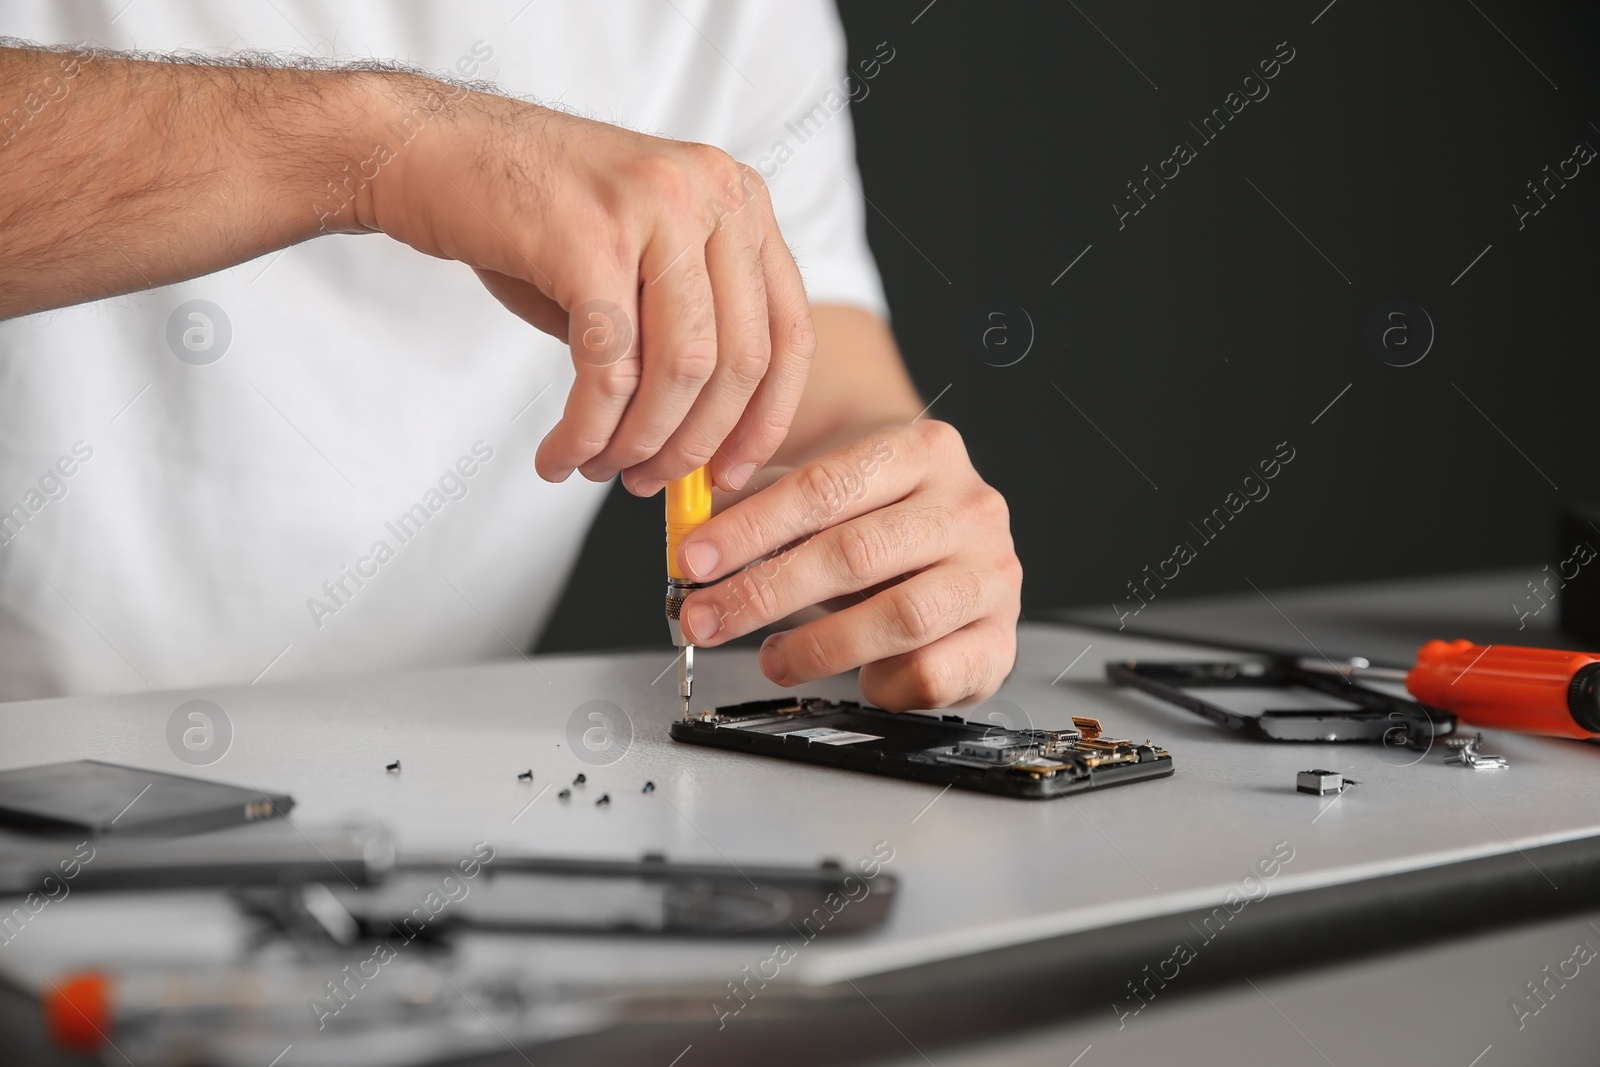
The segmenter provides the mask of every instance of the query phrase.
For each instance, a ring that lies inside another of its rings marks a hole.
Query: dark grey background
[[[1195,5],[1087,1],[1060,3],[844,2],[852,62],[887,40],[897,53],[854,110],[873,246],[888,288],[896,334],[933,414],[961,428],[980,472],[1009,498],[1025,577],[1025,609],[1111,603],[1184,540],[1199,550],[1160,597],[1476,568],[1549,558],[1554,517],[1563,501],[1600,498],[1590,450],[1600,159],[1587,166],[1519,231],[1512,203],[1582,140],[1600,150],[1600,8],[1577,2],[1311,0]],[[630,499],[618,488],[608,501],[541,647],[550,650],[661,642],[661,502]],[[1423,306],[1438,333],[1428,357],[1410,367],[1387,366],[1367,343],[1368,316],[1396,299]],[[1295,460],[1209,545],[1191,529],[1285,440]],[[1212,143],[1203,145],[1192,128],[1285,40],[1296,56]],[[1121,230],[1111,203],[1184,140],[1199,156]],[[1017,309],[1033,322],[1032,350],[1016,366],[975,344],[973,324],[1001,310],[1018,345],[1029,332]]]

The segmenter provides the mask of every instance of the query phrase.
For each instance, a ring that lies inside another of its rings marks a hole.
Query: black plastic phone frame
[[[1304,670],[1288,659],[1272,659],[1262,662],[1170,662],[1108,661],[1105,674],[1114,684],[1136,688],[1254,740],[1280,742],[1380,742],[1421,751],[1454,732],[1458,721],[1453,713],[1369,688],[1344,676]],[[1187,690],[1213,688],[1285,688],[1300,686],[1358,705],[1351,709],[1270,709],[1256,716],[1238,713],[1207,701]]]

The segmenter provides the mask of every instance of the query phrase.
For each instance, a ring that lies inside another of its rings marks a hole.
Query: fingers
[[[784,244],[759,174],[706,145],[675,145],[640,158],[607,178],[648,193],[638,203],[650,206],[616,231],[611,276],[560,284],[561,304],[551,307],[551,292],[525,291],[481,270],[487,285],[515,312],[547,331],[559,325],[558,310],[573,296],[587,296],[565,318],[578,374],[562,418],[542,443],[536,462],[540,475],[559,481],[576,468],[592,480],[606,480],[622,470],[633,492],[650,495],[664,483],[709,463],[714,483],[724,490],[738,490],[775,453],[789,430],[816,346],[802,280]],[[605,260],[603,238],[598,248],[569,249],[569,262]]]
[[[733,575],[717,585],[691,594],[682,606],[681,619],[695,645],[716,645],[782,619],[801,609],[847,594],[867,590],[946,559],[952,542],[953,515],[944,508],[902,502],[828,529],[771,559]]]
[[[925,420],[881,431],[794,470],[767,489],[717,515],[687,538],[679,550],[679,563],[696,582],[713,581],[813,533],[899,501],[917,489],[935,471],[957,459],[966,463],[959,435],[948,424]]]
[[[642,378],[607,446],[581,469],[592,480],[604,480],[655,455],[683,421],[718,364],[718,348],[713,294],[705,258],[704,237],[689,229],[677,229],[671,235],[652,241],[640,263],[640,313]],[[677,472],[679,477],[693,467]]]
[[[767,639],[760,652],[762,673],[779,685],[790,686],[825,677],[930,645],[972,622],[1005,611],[1013,595],[1006,583],[995,573],[945,566],[930,568],[880,592],[864,602]]]
[[[740,419],[767,373],[772,350],[768,327],[767,293],[758,232],[730,215],[712,235],[705,249],[705,264],[714,304],[716,367],[690,408],[669,412],[681,420],[667,440],[649,457],[626,471],[625,481],[640,495],[652,494],[662,481],[682,476],[716,458],[712,479],[730,463],[718,449]],[[745,481],[756,468],[754,462],[741,461]],[[646,352],[646,387],[648,391],[652,356]],[[638,399],[641,406],[656,399],[647,391]],[[723,479],[722,488],[736,488]]]
[[[979,702],[992,696],[1003,682],[1016,655],[1016,627],[986,620],[969,625],[925,647],[864,666],[860,674],[860,688],[869,702],[892,711],[931,709]]]
[[[563,481],[576,468],[589,463],[607,447],[639,385],[641,364],[638,339],[633,325],[638,316],[632,275],[619,273],[609,277],[601,276],[579,287],[578,292],[609,294],[575,302],[568,315],[567,333],[577,374],[561,418],[542,441],[535,458],[536,471],[548,481]]]
[[[1020,610],[1022,569],[1011,538],[1006,500],[974,472],[955,429],[937,422],[916,422],[883,430],[794,471],[718,515],[687,539],[678,559],[692,578],[716,584],[690,594],[681,613],[688,636],[695,644],[716,645],[820,603],[843,601],[841,610],[766,639],[759,656],[763,674],[780,685],[791,686],[858,668],[867,698],[891,709],[938,707],[985,697],[996,690],[1015,659],[1015,626]],[[755,558],[763,562],[717,582]]]
[[[770,220],[760,255],[766,284],[767,324],[771,357],[765,376],[711,463],[713,480],[725,489],[737,489],[773,455],[786,437],[802,395],[818,344],[801,275],[779,233],[775,220]]]

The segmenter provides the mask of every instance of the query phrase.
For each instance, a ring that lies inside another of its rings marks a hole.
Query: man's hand
[[[717,515],[680,546],[680,564],[698,581],[721,581],[686,598],[681,619],[696,645],[714,646],[812,606],[842,597],[838,611],[766,639],[759,660],[765,676],[787,687],[861,667],[860,686],[867,699],[890,710],[933,708],[985,699],[998,688],[1014,663],[1022,570],[1010,538],[1007,503],[973,469],[959,434],[945,422],[920,420],[879,431],[803,466]]]
[[[778,228],[764,182],[754,169],[707,145],[661,139],[497,96],[462,92],[382,169],[352,205],[355,225],[384,232],[429,254],[467,262],[500,300],[530,323],[570,342],[578,376],[562,417],[538,450],[537,467],[544,478],[563,481],[575,468],[595,481],[622,473],[633,492],[650,496],[666,482],[708,463],[716,485],[740,489],[783,442],[801,395],[816,344],[803,284]],[[402,117],[435,105],[428,82],[380,81],[398,96],[390,128],[402,127]]]

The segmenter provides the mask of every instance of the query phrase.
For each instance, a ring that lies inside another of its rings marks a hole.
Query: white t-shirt
[[[488,295],[465,265],[428,258],[380,235],[324,237],[188,283],[0,323],[0,699],[183,687],[412,667],[515,655],[541,630],[606,490],[575,475],[561,486],[536,476],[533,452],[560,412],[573,375],[566,347],[516,318]],[[815,303],[850,303],[884,313],[884,297],[866,242],[845,82],[845,41],[830,0],[741,3],[734,0],[508,0],[502,3],[257,0],[0,0],[0,32],[30,40],[161,52],[263,49],[339,59],[377,57],[499,83],[509,91],[643,131],[718,145],[767,174],[780,223]],[[29,148],[26,128],[0,155]]]

